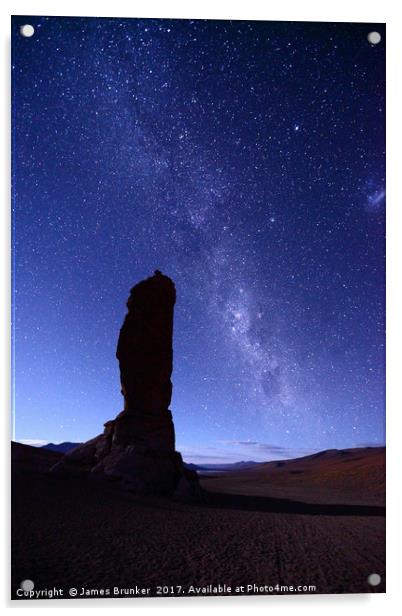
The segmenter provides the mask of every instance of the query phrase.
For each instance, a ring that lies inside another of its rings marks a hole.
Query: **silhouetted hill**
[[[11,442],[11,451],[12,469],[13,473],[18,472],[42,473],[48,471],[50,467],[58,461],[62,455],[62,453],[49,450],[45,448],[26,445],[16,442]]]
[[[259,463],[246,468],[233,469],[231,473],[224,473],[220,476],[204,475],[203,480],[205,489],[227,493],[280,498],[290,498],[307,502],[365,504],[383,505],[385,501],[385,447],[367,447],[339,450],[327,450],[300,458]]]

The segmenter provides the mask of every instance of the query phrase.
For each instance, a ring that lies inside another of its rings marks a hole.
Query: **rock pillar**
[[[119,335],[116,354],[119,363],[121,390],[124,400],[124,408],[115,419],[106,422],[103,433],[66,454],[53,468],[53,472],[65,473],[87,471],[93,474],[118,481],[125,488],[140,494],[177,495],[181,497],[198,498],[200,493],[196,473],[185,468],[180,453],[175,451],[175,435],[172,415],[169,409],[172,393],[171,377],[173,362],[173,315],[176,296],[175,287],[171,279],[157,270],[153,276],[142,281],[132,288],[127,303],[128,310]]]

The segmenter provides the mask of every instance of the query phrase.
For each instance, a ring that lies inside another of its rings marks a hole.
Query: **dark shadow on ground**
[[[239,510],[306,515],[350,516],[385,516],[385,507],[380,506],[362,505],[326,504],[316,504],[290,500],[258,496],[251,496],[234,494],[211,492],[204,491],[204,506],[214,508],[232,509]]]

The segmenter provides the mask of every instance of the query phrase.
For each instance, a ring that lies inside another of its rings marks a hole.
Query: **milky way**
[[[268,459],[328,448],[384,443],[384,279],[385,229],[384,86],[385,34],[383,25],[18,17],[13,19],[13,200],[15,391],[16,439],[81,441],[96,434],[122,408],[114,350],[130,286],[158,268],[175,280],[178,297],[175,317],[173,407],[178,445],[188,459]],[[33,23],[35,36],[25,40],[18,32],[22,23]],[[368,31],[379,30],[383,41],[375,47],[366,42]]]

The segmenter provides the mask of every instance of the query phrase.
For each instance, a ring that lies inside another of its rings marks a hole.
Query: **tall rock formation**
[[[116,418],[105,423],[103,433],[69,452],[52,468],[52,472],[67,474],[86,471],[96,476],[116,480],[125,488],[140,494],[174,495],[186,498],[200,498],[197,475],[184,467],[181,454],[175,451],[175,434],[172,415],[169,409],[172,393],[171,377],[173,362],[172,338],[173,334],[173,313],[176,296],[175,287],[171,279],[157,270],[153,276],[142,281],[132,288],[127,304],[128,311],[119,334],[116,356],[119,362],[121,389],[124,400],[124,409]]]

